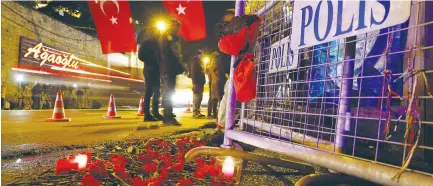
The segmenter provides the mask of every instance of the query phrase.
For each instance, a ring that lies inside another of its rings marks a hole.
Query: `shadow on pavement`
[[[131,131],[131,128],[113,128],[115,129],[110,129],[98,130],[91,133],[88,134],[101,134],[114,133],[118,132]]]
[[[87,124],[75,125],[65,126],[63,127],[73,128],[90,127],[107,126],[125,125],[130,125],[138,123],[136,122],[129,122],[127,123],[101,123]]]

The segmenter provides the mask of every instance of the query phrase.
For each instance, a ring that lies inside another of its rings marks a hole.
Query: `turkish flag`
[[[88,1],[88,3],[97,31],[101,45],[103,55],[104,54],[122,52],[136,52],[137,48],[135,35],[133,26],[132,21],[131,13],[128,1],[106,0],[102,0],[98,1]]]
[[[206,38],[206,29],[204,13],[202,2],[201,0],[181,1],[171,1],[163,0],[163,4],[164,4],[169,14],[174,18],[179,21],[181,25],[178,34],[179,36],[183,36],[187,42],[199,40]]]

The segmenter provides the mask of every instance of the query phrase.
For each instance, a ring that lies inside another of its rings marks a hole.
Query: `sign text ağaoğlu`
[[[79,61],[75,60],[74,61],[75,57],[71,54],[56,54],[56,53],[49,50],[48,48],[44,47],[42,43],[39,43],[32,48],[28,48],[26,54],[25,52],[24,57],[27,57],[33,54],[32,58],[43,60],[40,62],[40,66],[42,66],[47,62],[51,62],[49,63],[60,65],[64,68],[68,67],[69,68],[78,69],[79,65]]]

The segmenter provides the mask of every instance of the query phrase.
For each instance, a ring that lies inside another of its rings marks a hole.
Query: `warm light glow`
[[[232,157],[228,156],[227,156],[224,161],[222,168],[222,173],[223,171],[224,176],[231,177],[234,175],[234,161]]]
[[[204,56],[203,61],[205,65],[208,63],[209,63],[210,59],[209,57],[205,57]]]
[[[74,163],[78,163],[78,167],[81,171],[81,169],[85,169],[86,167],[87,161],[87,157],[88,159],[87,155],[81,154],[76,156],[75,155]]]
[[[121,77],[117,76],[114,76],[102,74],[89,72],[81,70],[67,69],[65,69],[53,66],[52,68],[51,66],[51,69],[56,70],[72,72],[76,73],[92,75],[98,76],[109,77],[113,78],[126,80],[140,82],[144,82],[143,80],[128,78]]]
[[[75,82],[73,85],[74,88],[77,88],[77,84]]]
[[[15,163],[21,163],[22,161],[22,159],[18,158]]]
[[[40,74],[52,74],[47,72],[41,71],[31,70],[19,68],[12,68],[13,71],[17,71],[26,72]]]
[[[163,32],[167,29],[167,25],[164,21],[160,20],[161,21],[158,21],[156,25],[157,29],[161,32]]]
[[[172,96],[172,100],[174,104],[186,104],[188,102],[192,103],[193,92],[189,89],[186,89],[182,90],[176,90]]]

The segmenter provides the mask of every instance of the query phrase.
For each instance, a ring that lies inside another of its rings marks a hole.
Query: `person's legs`
[[[180,124],[174,117],[173,111],[172,102],[171,98],[175,90],[176,76],[163,75],[162,78],[162,83],[164,88],[163,93],[163,100],[164,114],[163,123],[165,124],[169,124],[180,125]]]
[[[203,96],[203,85],[193,85],[193,117],[203,117],[205,116],[200,113],[200,108]]]
[[[218,99],[212,99],[212,114],[213,112],[212,116],[213,118],[217,118],[218,112],[217,114],[218,107],[217,109],[218,103]]]
[[[224,89],[224,93],[223,97],[220,102],[220,106],[218,112],[218,123],[219,127],[224,127],[225,125],[226,109],[228,89],[229,85],[229,81],[228,80],[225,84]]]
[[[211,83],[212,83],[210,80],[209,85],[209,96],[207,108],[207,116],[208,118],[212,117],[212,107],[213,109],[212,104],[211,94],[212,92],[212,88]]]
[[[41,94],[37,94],[36,97],[35,103],[34,106],[35,104],[35,109],[38,110],[42,109],[41,108],[41,101],[42,97]]]
[[[145,115],[144,117],[144,121],[155,121],[155,118],[151,115],[150,110],[150,100],[153,93],[153,82],[151,78],[147,77],[145,77],[145,87],[144,104],[144,111]]]
[[[159,107],[160,89],[161,85],[160,82],[160,78],[158,77],[153,86],[153,90],[152,105],[152,113],[155,118],[162,121],[163,117],[159,112]]]

